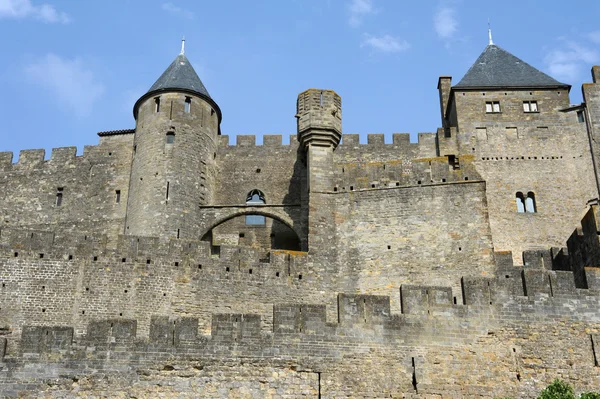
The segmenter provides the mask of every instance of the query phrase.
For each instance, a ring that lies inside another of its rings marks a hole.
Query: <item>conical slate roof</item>
[[[210,98],[210,95],[187,58],[182,52],[175,59],[149,90],[148,92],[153,92],[158,90],[173,89],[182,89],[194,92]]]
[[[458,88],[488,88],[511,87],[525,87],[530,88],[571,86],[560,82],[540,71],[503,49],[493,44],[489,44],[458,84],[453,87]]]

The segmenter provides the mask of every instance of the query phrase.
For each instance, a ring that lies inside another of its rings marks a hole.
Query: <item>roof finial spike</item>
[[[183,55],[185,54],[185,38],[183,35],[181,47],[181,51],[180,54]]]
[[[489,18],[488,19],[488,31],[489,41],[489,45],[494,45],[492,37],[492,33],[491,26]]]

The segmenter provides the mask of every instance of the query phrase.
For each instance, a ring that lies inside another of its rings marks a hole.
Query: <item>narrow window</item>
[[[525,212],[525,208],[524,199],[523,193],[517,191],[516,196],[517,212],[519,213],[523,213]]]
[[[185,102],[184,109],[185,113],[190,113],[191,107],[191,97],[185,97]]]
[[[258,205],[266,203],[264,194],[259,190],[255,189],[248,193],[246,200],[246,205]],[[246,215],[246,225],[265,225],[266,221],[265,216],[257,215]]]
[[[57,187],[56,200],[56,206],[58,207],[62,205],[63,193],[63,189],[64,188],[60,187],[58,189]]]
[[[173,132],[168,132],[166,135],[166,143],[169,144],[173,144],[175,139],[175,133]]]
[[[527,197],[525,200],[525,204],[526,212],[530,213],[534,213],[537,212],[535,198],[535,196],[533,192],[528,192]]]
[[[115,191],[116,197],[116,201],[114,202],[119,203],[120,203],[121,193],[120,189]]]
[[[166,200],[169,200],[169,194],[170,182],[167,182],[166,191]]]
[[[585,118],[584,113],[583,111],[577,111],[577,119],[579,123],[583,123],[585,122]]]
[[[153,100],[155,100],[155,112],[159,112],[160,110],[160,97],[157,97]]]

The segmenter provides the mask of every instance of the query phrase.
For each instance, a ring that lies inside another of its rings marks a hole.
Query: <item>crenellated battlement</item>
[[[540,270],[522,270],[523,292],[514,288],[519,284],[503,275],[495,278],[462,278],[462,285],[465,296],[465,304],[452,304],[451,287],[401,285],[400,290],[402,313],[393,315],[390,311],[390,298],[384,296],[339,294],[337,302],[338,321],[327,321],[326,305],[296,304],[274,304],[272,331],[266,333],[261,329],[262,317],[256,314],[213,314],[209,336],[198,332],[198,318],[184,317],[151,316],[148,338],[138,336],[136,320],[114,319],[90,321],[84,335],[78,336],[71,326],[23,326],[20,342],[21,353],[25,356],[59,353],[68,358],[84,350],[88,357],[103,356],[102,351],[118,346],[136,352],[157,352],[177,350],[207,351],[211,346],[260,342],[268,347],[274,339],[278,342],[285,342],[290,335],[299,340],[342,342],[355,337],[364,342],[387,340],[400,340],[406,344],[424,343],[426,338],[430,345],[446,344],[448,336],[461,331],[466,341],[470,340],[499,324],[510,322],[547,321],[551,323],[562,321],[600,323],[600,286],[589,289],[574,289],[572,273]],[[20,357],[19,353],[7,353],[8,358]],[[588,273],[598,275],[600,271],[588,269]],[[472,326],[483,325],[468,331],[465,326]],[[406,336],[409,330],[414,336]]]
[[[174,267],[189,267],[198,268],[205,276],[214,275],[230,278],[237,275],[245,275],[253,279],[290,276],[296,279],[310,280],[312,273],[306,267],[307,253],[303,252],[282,250],[272,250],[265,256],[265,250],[250,247],[224,246],[214,247],[208,242],[202,241],[175,239],[167,240],[156,237],[119,236],[115,246],[109,244],[106,236],[96,236],[74,233],[58,233],[43,231],[3,228],[0,232],[0,258],[24,261],[55,262],[55,261],[84,262],[89,265],[100,264],[108,264],[129,266],[136,265],[162,265]]]
[[[435,149],[435,143],[436,137],[435,133],[418,133],[418,142],[411,142],[409,133],[393,133],[391,142],[386,142],[387,135],[383,134],[367,134],[365,143],[363,135],[355,134],[342,134],[342,142],[338,145],[346,151],[359,145],[363,149],[367,147],[378,148],[382,146],[392,148],[415,149],[421,152],[430,152]],[[256,135],[235,135],[235,144],[230,144],[230,138],[227,134],[218,136],[219,143],[219,147],[265,147],[298,146],[297,135],[290,135],[288,144],[283,144],[283,135],[263,135],[263,144],[256,144]]]
[[[298,147],[297,135],[290,135],[288,144],[283,144],[283,135],[262,135],[263,144],[256,144],[256,135],[236,135],[236,143],[232,145],[230,143],[230,139],[228,135],[221,135],[219,138],[219,147],[223,148],[244,147],[242,148],[253,147]]]

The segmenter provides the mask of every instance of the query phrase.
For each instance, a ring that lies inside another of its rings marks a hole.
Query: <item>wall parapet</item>
[[[78,350],[96,348],[102,351],[116,346],[144,352],[168,351],[179,348],[205,350],[208,345],[227,345],[260,342],[265,344],[274,339],[286,340],[285,336],[301,337],[317,336],[324,341],[335,341],[357,339],[362,341],[399,340],[406,343],[424,342],[430,340],[437,344],[448,344],[457,340],[455,334],[461,333],[467,341],[500,323],[534,320],[554,323],[558,320],[583,321],[590,323],[600,323],[600,287],[595,286],[591,289],[578,289],[573,286],[573,273],[521,268],[522,288],[517,288],[518,283],[503,275],[492,278],[482,277],[462,277],[464,303],[453,303],[451,287],[402,285],[400,291],[402,310],[400,314],[390,313],[390,298],[386,296],[338,294],[337,308],[338,320],[327,322],[325,305],[297,304],[274,304],[273,309],[273,331],[266,333],[261,331],[262,316],[255,314],[213,314],[210,336],[199,335],[197,317],[151,316],[149,338],[137,338],[137,321],[122,318],[90,321],[85,335],[75,338],[74,328],[66,326],[24,326],[20,340],[21,355],[28,357],[53,353],[73,354]],[[600,284],[600,269],[590,270],[590,280]],[[470,331],[465,329],[465,325],[480,326]],[[9,353],[9,357],[22,356]]]

